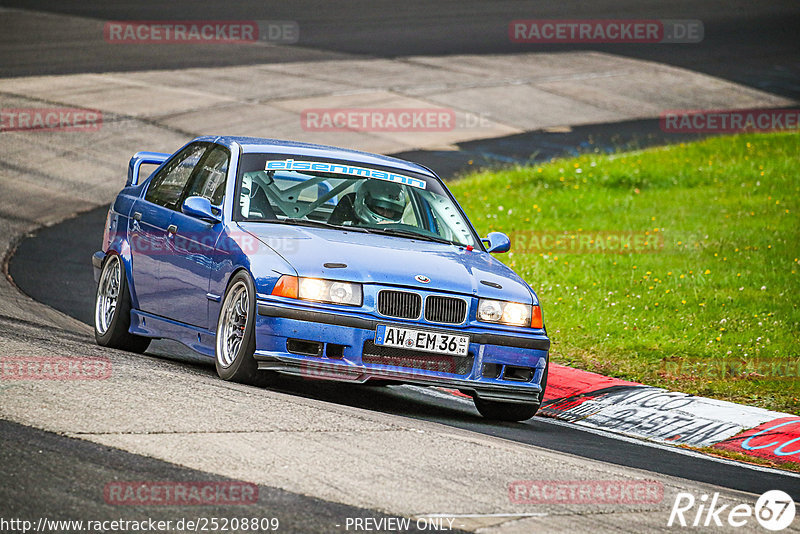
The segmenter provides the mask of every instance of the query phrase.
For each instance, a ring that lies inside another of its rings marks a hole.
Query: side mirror
[[[506,234],[499,232],[490,232],[482,241],[486,246],[487,252],[494,253],[504,253],[509,251],[511,243],[509,238]]]
[[[205,221],[214,224],[218,223],[222,220],[220,215],[214,213],[215,209],[207,198],[199,196],[193,196],[186,198],[182,206],[182,212],[185,214]]]

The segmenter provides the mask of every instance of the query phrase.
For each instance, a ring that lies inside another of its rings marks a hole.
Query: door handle
[[[178,229],[176,225],[169,225],[167,229],[168,235],[174,235],[176,234]]]
[[[141,221],[142,214],[139,212],[134,212],[133,217],[134,220],[137,221]]]

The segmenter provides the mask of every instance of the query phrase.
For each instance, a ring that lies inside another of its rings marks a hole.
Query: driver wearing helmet
[[[407,194],[405,189],[402,185],[382,180],[369,179],[360,184],[356,191],[353,206],[354,213],[361,222],[369,224],[383,224],[400,222],[407,203]]]

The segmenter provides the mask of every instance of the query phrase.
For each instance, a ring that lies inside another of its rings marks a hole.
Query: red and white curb
[[[538,414],[571,422],[578,425],[666,443],[718,448],[764,458],[777,463],[800,462],[800,417],[785,413],[671,391],[579,370],[552,363],[550,369],[545,401]]]
[[[714,447],[738,452],[742,452],[771,460],[777,463],[792,462],[800,462],[800,417],[789,415],[785,417],[769,421],[723,441],[716,443]]]
[[[800,417],[790,414],[672,391],[618,379],[551,363],[544,402],[537,415],[556,419],[599,431],[613,433],[664,444],[717,448],[763,458],[776,463],[800,462]],[[444,393],[435,394],[450,397],[470,397],[455,390],[441,388]]]

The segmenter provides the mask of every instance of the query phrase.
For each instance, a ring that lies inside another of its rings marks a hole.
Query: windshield
[[[238,191],[237,219],[244,221],[277,222],[313,226],[330,226],[357,231],[380,233],[480,247],[469,224],[439,181],[408,173],[402,174],[345,162],[312,161],[289,159],[284,155],[244,154],[240,164]]]

